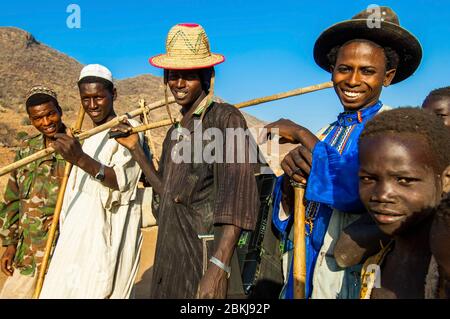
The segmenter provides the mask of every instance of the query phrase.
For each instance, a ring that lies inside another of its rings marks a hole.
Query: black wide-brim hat
[[[383,47],[389,47],[396,51],[399,57],[399,63],[392,84],[397,83],[404,80],[413,74],[418,67],[422,58],[422,48],[417,38],[407,30],[401,27],[396,13],[390,7],[378,7],[379,11],[370,8],[359,13],[350,20],[343,21],[334,25],[322,32],[316,41],[314,47],[314,58],[317,64],[326,71],[330,72],[330,63],[327,56],[331,50],[336,46],[341,45],[353,39],[364,39],[372,41]]]

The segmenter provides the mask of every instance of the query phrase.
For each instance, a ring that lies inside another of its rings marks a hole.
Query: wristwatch
[[[105,165],[101,164],[100,168],[98,172],[98,173],[93,177],[97,180],[101,182],[103,182],[105,178]]]

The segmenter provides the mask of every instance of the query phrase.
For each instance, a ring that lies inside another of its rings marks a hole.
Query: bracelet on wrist
[[[229,266],[227,266],[218,259],[216,257],[212,256],[209,261],[211,262],[221,269],[225,272],[227,273],[227,279],[230,278],[231,272],[231,267]]]

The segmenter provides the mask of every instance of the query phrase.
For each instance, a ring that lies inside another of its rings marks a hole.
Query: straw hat
[[[353,39],[366,39],[374,42],[383,47],[390,47],[396,51],[399,56],[399,62],[396,73],[392,83],[397,83],[411,76],[418,67],[422,57],[422,49],[420,43],[414,35],[400,26],[399,20],[397,15],[391,8],[380,6],[380,15],[378,18],[371,9],[361,11],[350,20],[343,21],[332,26],[323,32],[316,41],[314,48],[314,58],[317,64],[326,71],[330,72],[330,65],[327,56],[332,48]]]
[[[160,54],[149,59],[150,64],[156,67],[167,69],[176,69],[181,70],[207,68],[223,62],[225,59],[223,55],[211,53],[208,38],[202,26],[195,24],[177,24],[171,28],[168,34],[166,42],[166,54]]]

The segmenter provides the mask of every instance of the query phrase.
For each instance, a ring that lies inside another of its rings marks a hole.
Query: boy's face
[[[63,127],[61,118],[62,114],[60,109],[57,107],[53,101],[49,101],[38,105],[32,106],[27,108],[28,115],[32,125],[40,132],[46,137],[52,139],[56,133],[60,133]]]
[[[431,112],[442,118],[442,121],[443,119],[445,125],[450,129],[450,97],[441,97],[437,96],[439,97],[431,97],[427,99],[424,103],[422,107],[426,110]]]
[[[396,235],[425,219],[430,213],[430,208],[435,207],[440,201],[443,189],[443,178],[437,173],[435,168],[429,163],[435,163],[434,155],[427,144],[425,139],[417,134],[399,133],[401,134],[388,133],[364,138],[360,145],[360,179],[359,186],[360,198],[371,216],[383,232],[390,236]]]
[[[201,82],[200,74],[198,70],[169,70],[168,75],[168,85],[175,99],[176,103],[184,107],[189,107],[193,105],[199,98],[203,91],[202,87]]]
[[[374,104],[378,101],[383,85],[387,86],[390,84],[395,74],[395,70],[386,70],[386,65],[385,54],[383,49],[367,42],[352,42],[340,48],[337,57],[335,65],[332,69],[332,79],[335,90],[345,110],[350,111],[355,111]]]
[[[112,94],[109,90],[104,87],[103,83],[82,83],[79,88],[81,102],[85,111],[89,116],[96,126],[100,125],[110,120],[114,117],[113,102],[116,97],[116,93]]]

